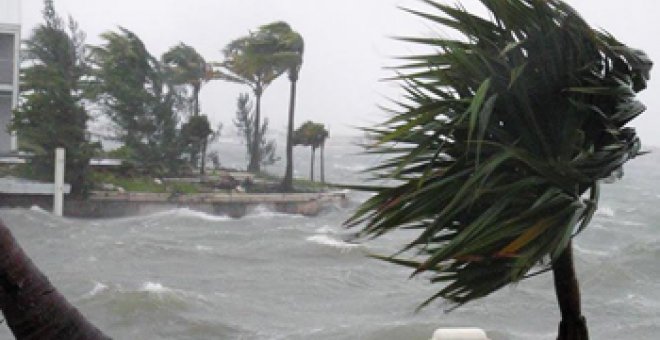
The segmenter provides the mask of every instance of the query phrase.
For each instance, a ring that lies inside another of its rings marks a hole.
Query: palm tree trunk
[[[320,168],[321,166],[320,173],[321,183],[325,184],[325,170],[324,153],[325,143],[322,143],[320,149],[321,152],[320,157]]]
[[[585,319],[581,312],[581,306],[579,286],[574,267],[572,251],[572,242],[569,242],[566,248],[553,265],[553,269],[555,288],[562,319],[559,326],[559,332],[557,340],[588,340],[588,332]]]
[[[311,158],[310,165],[311,163],[310,170],[310,178],[313,183],[314,179],[314,172],[315,154],[315,149],[316,148],[312,147],[311,154]]]
[[[254,133],[252,143],[251,150],[251,156],[250,161],[248,167],[248,171],[255,173],[260,171],[261,156],[260,154],[261,150],[260,129],[260,120],[261,98],[262,92],[259,88],[254,91],[256,104],[253,132]]]
[[[296,87],[297,81],[292,78],[291,80],[289,113],[288,122],[287,137],[286,156],[286,169],[285,174],[282,185],[282,190],[285,192],[291,192],[293,188],[292,184],[293,170],[293,141],[294,119],[295,109]]]
[[[201,146],[198,142],[193,142],[190,160],[191,166],[194,169],[192,170],[197,169],[198,165],[199,149],[200,151]]]
[[[205,175],[206,157],[207,148],[208,144],[208,138],[207,136],[203,142],[202,140],[201,149],[201,156],[200,154],[201,160],[200,175]]]
[[[201,86],[198,84],[194,84],[193,87],[193,97],[194,103],[193,112],[194,116],[198,116],[200,113],[200,108],[199,95],[201,90]]]
[[[7,227],[0,220],[0,308],[11,331],[17,340],[30,339],[36,339],[53,340],[60,339],[87,340],[110,339],[93,325],[55,289],[45,276],[31,261],[20,247]]]

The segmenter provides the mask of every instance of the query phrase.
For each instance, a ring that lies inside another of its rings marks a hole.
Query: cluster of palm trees
[[[199,98],[201,90],[203,84],[208,81],[208,74],[206,61],[194,48],[183,43],[180,43],[169,50],[162,56],[162,60],[168,69],[173,83],[180,85],[188,86],[191,91],[191,116],[188,123],[186,131],[198,152],[198,157],[192,156],[191,160],[193,164],[197,164],[197,157],[201,161],[200,172],[203,176],[206,166],[206,151],[208,146],[209,140],[208,136],[213,134],[208,122],[208,118],[200,114],[200,102]]]
[[[329,133],[323,124],[307,121],[294,131],[293,136],[293,144],[296,145],[307,146],[311,148],[310,175],[310,180],[314,182],[314,169],[316,149],[320,149],[321,166],[320,179],[322,183],[325,183],[325,159],[324,155],[326,139],[329,137]]]
[[[285,174],[282,184],[282,191],[292,191],[293,161],[293,131],[295,110],[296,88],[299,74],[303,61],[304,41],[301,35],[295,31],[285,22],[279,21],[260,26],[256,31],[232,41],[223,49],[224,61],[220,62],[211,62],[207,76],[211,79],[220,79],[248,86],[252,91],[255,97],[255,112],[252,133],[253,137],[249,146],[251,150],[248,171],[255,172],[260,172],[261,159],[260,148],[262,135],[259,130],[261,125],[261,99],[264,92],[275,79],[286,73],[291,83],[287,136],[286,157],[287,161]]]
[[[210,80],[223,80],[248,86],[254,95],[256,104],[252,126],[250,142],[248,146],[250,156],[248,171],[259,172],[262,162],[261,147],[263,135],[260,130],[261,124],[261,99],[264,92],[274,80],[287,73],[291,83],[286,152],[286,170],[282,185],[282,191],[292,191],[293,159],[293,131],[295,111],[296,89],[299,74],[303,61],[304,41],[301,35],[292,29],[290,25],[281,21],[260,26],[256,31],[231,41],[222,51],[224,60],[219,62],[207,62],[194,48],[183,43],[174,46],[162,56],[162,62],[169,75],[169,81],[178,86],[186,87],[189,91],[191,114],[187,124],[192,144],[199,150],[191,156],[193,164],[197,165],[197,158],[201,161],[200,170],[203,175],[205,167],[206,151],[212,131],[208,125],[208,118],[201,113],[199,96],[203,85]]]

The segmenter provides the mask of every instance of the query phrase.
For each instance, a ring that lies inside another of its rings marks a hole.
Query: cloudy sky
[[[159,56],[170,47],[180,42],[193,46],[208,60],[222,60],[220,51],[227,42],[246,33],[262,24],[278,20],[288,21],[306,40],[305,62],[300,76],[297,116],[298,123],[309,119],[327,124],[333,134],[358,134],[354,126],[364,126],[380,121],[383,117],[377,105],[387,103],[387,98],[395,98],[399,92],[395,85],[378,80],[391,74],[382,68],[396,64],[391,57],[415,53],[416,47],[391,40],[390,36],[403,35],[426,36],[439,33],[448,33],[400,10],[396,7],[426,8],[419,0],[190,0],[125,0],[103,1],[77,0],[55,0],[56,9],[62,15],[72,15],[88,35],[88,43],[99,44],[98,34],[122,25],[139,35],[153,54]],[[625,43],[645,50],[652,59],[660,58],[660,25],[656,16],[660,11],[660,2],[649,0],[568,0],[593,26],[607,29]],[[207,84],[202,91],[202,110],[215,122],[222,122],[229,127],[234,114],[236,96],[247,88],[217,81]],[[660,146],[659,112],[660,108],[660,65],[654,71],[650,86],[641,97],[649,109],[645,115],[634,122],[645,144]],[[264,94],[263,106],[265,116],[270,117],[272,129],[284,130],[288,99],[288,82],[284,77],[275,82]],[[41,21],[42,0],[21,0],[24,37]],[[464,5],[470,9],[481,10],[474,0],[464,0]],[[456,1],[438,0],[449,3]]]

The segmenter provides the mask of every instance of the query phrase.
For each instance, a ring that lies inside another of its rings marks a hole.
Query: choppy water
[[[398,234],[364,245],[343,243],[341,224],[364,197],[355,193],[349,208],[336,207],[315,218],[282,215],[262,209],[243,219],[235,220],[181,209],[140,217],[105,220],[77,220],[57,218],[41,210],[9,209],[0,210],[0,216],[11,228],[21,244],[61,291],[92,320],[115,339],[303,339],[426,340],[439,326],[476,326],[486,329],[493,340],[554,339],[559,318],[550,275],[529,280],[448,314],[443,313],[445,305],[438,303],[418,313],[414,313],[415,307],[437,289],[422,279],[408,280],[409,270],[366,258],[366,252],[386,252],[396,249],[410,235]],[[625,179],[615,184],[604,186],[600,211],[591,225],[576,241],[576,260],[583,293],[584,308],[594,339],[657,339],[660,332],[660,213],[656,208],[660,202],[660,152],[636,160],[627,167]],[[342,156],[350,147],[328,147],[329,178],[336,180],[346,179],[355,169],[367,167],[370,161]],[[0,339],[12,338],[3,325],[0,329]]]

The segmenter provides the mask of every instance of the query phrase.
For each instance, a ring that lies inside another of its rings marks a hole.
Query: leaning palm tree
[[[325,154],[325,145],[326,141],[329,136],[329,132],[325,128],[324,124],[315,123],[314,128],[312,132],[311,138],[312,156],[312,182],[314,179],[313,173],[314,165],[314,157],[316,149],[321,149],[321,182],[325,182],[325,172],[324,168],[325,162],[324,158]]]
[[[7,227],[0,221],[0,278],[0,308],[7,324],[17,340],[37,339],[50,340],[66,339],[79,340],[91,340],[110,339],[92,324],[55,289],[43,273],[35,266],[16,241]]]
[[[286,22],[279,21],[273,23],[261,26],[258,33],[273,40],[276,44],[276,48],[272,56],[274,61],[285,68],[290,82],[290,97],[288,117],[286,154],[286,169],[282,184],[282,190],[287,193],[293,189],[292,183],[293,177],[293,133],[295,121],[295,106],[297,82],[299,77],[299,73],[303,63],[304,41],[301,35],[290,27]]]
[[[229,43],[223,51],[225,60],[220,63],[210,63],[215,68],[211,77],[250,86],[255,96],[255,122],[251,146],[252,150],[248,170],[257,173],[260,169],[261,157],[259,145],[261,145],[259,126],[261,119],[261,98],[266,88],[277,78],[287,70],[273,60],[272,56],[277,47],[277,43],[270,36],[254,33],[250,33],[249,35],[239,38]]]
[[[162,57],[162,60],[167,69],[173,83],[179,85],[189,85],[192,90],[192,115],[196,116],[200,114],[200,107],[199,96],[202,86],[208,79],[207,64],[205,60],[194,48],[183,43],[181,43],[169,49]]]
[[[329,136],[329,132],[326,130],[322,140],[320,144],[320,180],[322,184],[326,184],[325,175],[325,149],[326,141]]]
[[[195,117],[200,115],[200,104],[199,97],[202,85],[208,80],[208,67],[205,60],[194,48],[183,43],[180,43],[167,51],[162,57],[162,61],[165,66],[171,82],[177,85],[189,85],[192,90],[191,101],[191,116]],[[201,138],[201,142],[197,151],[199,155],[201,163],[200,168],[200,173],[204,176],[206,164],[206,152],[208,145],[207,135],[202,136],[195,136]],[[191,157],[195,167],[197,157]],[[206,116],[204,121],[208,122]]]
[[[326,140],[329,136],[329,132],[326,130],[324,125],[319,123],[315,123],[311,121],[307,121],[296,130],[293,132],[292,139],[293,144],[296,145],[308,146],[311,148],[310,171],[310,180],[314,182],[314,173],[316,149],[320,148],[323,151]],[[322,168],[323,166],[323,158],[322,160]],[[322,169],[322,174],[324,173]]]
[[[410,240],[397,255],[379,258],[413,268],[415,275],[425,272],[433,273],[432,282],[442,284],[440,291],[423,303],[420,308],[437,298],[445,298],[458,306],[488,295],[505,286],[541,272],[553,271],[562,320],[558,339],[588,339],[586,322],[581,312],[579,290],[573,266],[571,239],[586,227],[597,208],[599,182],[640,152],[640,142],[633,129],[624,126],[646,109],[634,96],[645,87],[652,64],[643,52],[626,47],[606,32],[594,30],[570,6],[559,0],[480,0],[490,13],[490,20],[471,14],[461,7],[452,7],[426,0],[439,13],[410,12],[459,32],[464,38],[457,40],[438,37],[403,39],[433,48],[433,53],[411,56],[399,70],[405,94],[386,123],[368,130],[377,139],[370,152],[392,156],[372,170],[393,184],[372,186],[377,194],[366,202],[347,223],[351,226],[362,225],[360,237],[376,237],[400,228],[418,230],[419,234]]]

